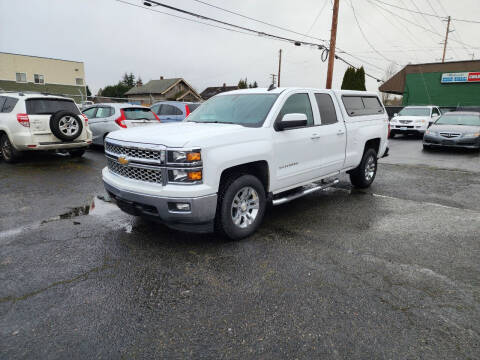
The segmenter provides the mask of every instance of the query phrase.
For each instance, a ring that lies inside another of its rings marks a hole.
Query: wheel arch
[[[230,167],[223,170],[221,174],[219,185],[221,187],[225,183],[226,179],[232,176],[239,175],[249,174],[255,176],[260,180],[264,187],[266,193],[268,193],[270,186],[270,175],[268,162],[265,160],[258,160],[260,161],[255,161],[241,164]]]

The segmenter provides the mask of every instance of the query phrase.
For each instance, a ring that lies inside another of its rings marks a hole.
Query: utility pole
[[[280,49],[279,52],[279,57],[278,74],[278,83],[277,87],[280,87],[281,68],[282,53],[282,49]]]
[[[445,58],[447,45],[449,32],[450,32],[449,28],[450,28],[451,17],[449,16],[448,15],[447,26],[447,27],[445,39],[443,53],[442,59],[442,63],[444,63],[445,62]]]
[[[277,74],[270,74],[271,77],[272,75],[272,85],[275,86],[275,85]]]
[[[336,39],[338,19],[339,5],[339,0],[334,0],[333,14],[332,18],[331,33],[330,43],[329,56],[326,88],[330,90],[332,86],[333,70],[334,69],[335,53]]]

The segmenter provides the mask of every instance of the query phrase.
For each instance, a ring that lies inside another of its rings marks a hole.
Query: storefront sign
[[[459,73],[444,73],[442,74],[441,83],[457,83],[476,82],[480,82],[480,72],[463,72]]]

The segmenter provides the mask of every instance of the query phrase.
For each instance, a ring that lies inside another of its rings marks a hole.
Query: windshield
[[[204,103],[187,118],[187,122],[212,123],[230,123],[253,127],[260,127],[263,123],[272,106],[278,97],[278,94],[240,94],[236,95],[224,95],[213,97]]]
[[[452,115],[444,115],[439,118],[435,123],[437,125],[459,125],[476,126],[480,126],[480,117],[479,115],[471,114],[464,114],[460,115],[454,114],[450,114]]]
[[[398,115],[401,116],[430,116],[430,108],[405,108],[401,110]]]
[[[157,119],[151,110],[147,108],[125,108],[123,109],[126,119],[129,120],[139,120],[143,119],[150,120],[157,120]]]

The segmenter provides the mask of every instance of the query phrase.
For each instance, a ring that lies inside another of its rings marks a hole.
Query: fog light
[[[189,212],[191,208],[189,203],[183,203],[177,202],[179,203],[169,202],[168,205],[168,207],[170,211]]]

